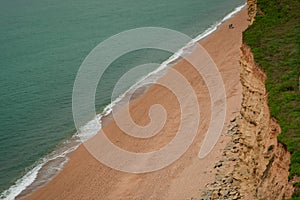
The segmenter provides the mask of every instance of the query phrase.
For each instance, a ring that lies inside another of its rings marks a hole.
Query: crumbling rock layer
[[[235,168],[233,177],[236,181],[240,182],[241,194],[249,199],[283,199],[291,196],[292,188],[288,183],[288,179],[290,160],[290,155],[285,146],[277,141],[277,137],[280,132],[280,127],[275,119],[271,118],[267,101],[267,92],[265,86],[265,81],[266,77],[264,73],[255,62],[251,51],[249,47],[243,44],[241,51],[241,81],[243,88],[243,98],[241,112],[241,118],[238,131],[239,137],[239,154],[238,163]]]
[[[247,7],[249,18],[250,24],[252,24],[254,20],[255,14],[256,16],[257,8],[257,0],[247,0]]]
[[[217,170],[215,181],[207,185],[207,189],[205,190],[201,199],[205,200],[214,199],[245,199],[254,200],[258,199],[271,200],[276,200],[287,199],[291,197],[294,188],[289,184],[288,179],[290,160],[290,155],[285,146],[277,141],[277,137],[281,130],[277,121],[270,116],[269,108],[267,102],[268,95],[265,86],[266,75],[255,62],[251,51],[249,47],[243,44],[241,50],[241,57],[240,61],[241,71],[241,81],[243,89],[243,98],[239,117],[232,119],[227,132],[231,136],[231,140],[227,145],[223,152],[223,158],[214,165]],[[229,166],[233,166],[231,170],[228,170]]]
[[[215,199],[246,199],[253,200],[257,199],[276,200],[286,199],[290,198],[293,192],[293,186],[288,180],[290,161],[290,154],[287,150],[285,145],[277,141],[277,137],[280,133],[280,127],[277,121],[271,117],[268,105],[268,95],[265,86],[266,75],[255,62],[250,48],[246,44],[242,44],[241,50],[240,67],[241,67],[240,76],[243,89],[243,99],[239,116],[232,120],[227,133],[231,135],[231,140],[227,145],[223,152],[223,159],[214,165],[217,170],[215,181],[207,185],[207,189],[203,193],[202,200]],[[257,0],[247,0],[247,5],[249,20],[252,24],[257,11]],[[231,170],[227,170],[229,166],[233,166]]]

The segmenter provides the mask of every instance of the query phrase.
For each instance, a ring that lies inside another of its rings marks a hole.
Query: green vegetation
[[[286,144],[288,149],[292,153],[291,160],[290,173],[289,178],[296,176],[300,176],[300,93],[299,89],[300,61],[300,0],[258,0],[258,11],[253,24],[244,33],[243,37],[245,43],[251,47],[255,60],[267,74],[266,87],[268,91],[268,101],[270,108],[271,115],[279,121],[282,131],[278,138],[280,142]],[[296,189],[294,194],[293,199],[299,199],[300,193],[299,183],[295,184]]]

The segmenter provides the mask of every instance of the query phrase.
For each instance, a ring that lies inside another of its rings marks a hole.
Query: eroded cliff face
[[[231,141],[224,150],[223,157],[215,166],[217,170],[215,181],[207,185],[207,189],[204,191],[202,199],[245,199],[254,200],[259,199],[274,200],[289,199],[293,192],[293,186],[288,180],[290,161],[290,155],[285,146],[277,141],[277,137],[280,133],[280,127],[277,121],[271,117],[268,105],[268,94],[265,85],[266,75],[255,62],[250,48],[246,44],[242,44],[241,50],[240,67],[241,67],[240,76],[243,89],[243,99],[239,116],[231,120],[231,124],[228,128],[228,132],[231,136]],[[249,20],[252,24],[257,11],[257,0],[247,0],[247,5]],[[232,170],[227,170],[229,166],[233,166]]]
[[[291,197],[293,189],[292,185],[288,182],[290,159],[290,155],[285,146],[277,141],[277,137],[281,131],[277,121],[270,116],[269,108],[267,102],[268,95],[265,86],[266,75],[255,62],[251,51],[249,47],[243,44],[241,48],[241,57],[240,62],[241,72],[240,76],[243,89],[243,99],[239,116],[231,120],[227,133],[231,136],[231,140],[227,145],[223,152],[223,157],[215,166],[217,172],[215,181],[207,186],[207,190],[205,190],[202,199],[206,200],[211,199],[241,199],[258,200],[256,199],[276,200],[287,199]],[[228,170],[230,166],[233,166],[231,170]]]
[[[252,24],[254,20],[255,14],[256,16],[257,8],[257,0],[247,0],[247,7],[249,18],[250,24]]]
[[[267,101],[267,92],[265,88],[265,81],[266,77],[264,73],[255,62],[253,56],[249,47],[243,44],[241,51],[241,82],[243,86],[243,98],[241,112],[241,117],[238,130],[239,145],[238,162],[234,171],[234,179],[240,183],[240,189],[241,195],[245,197],[244,199],[281,199],[290,197],[292,193],[292,188],[288,183],[288,179],[290,160],[290,155],[285,146],[277,141],[277,137],[280,132],[280,127],[275,119],[271,118]]]

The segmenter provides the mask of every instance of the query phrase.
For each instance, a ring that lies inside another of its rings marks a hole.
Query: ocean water
[[[0,115],[0,188],[1,198],[11,199],[25,188],[35,177],[45,159],[57,157],[55,151],[59,148],[64,152],[57,161],[61,164],[67,160],[62,157],[70,150],[67,142],[76,132],[72,116],[72,90],[77,71],[85,57],[97,44],[111,36],[125,30],[146,26],[170,28],[184,33],[194,38],[221,20],[237,6],[244,4],[245,0],[171,0],[128,0],[124,1],[120,0],[25,0],[0,0],[0,7]],[[141,50],[121,57],[109,67],[97,90],[96,101],[96,108],[100,113],[111,101],[111,91],[115,83],[125,72],[138,65],[151,62],[160,63],[170,57],[170,53],[154,50]],[[133,80],[123,87],[125,91],[137,80]],[[145,75],[149,73],[151,71],[145,71]]]

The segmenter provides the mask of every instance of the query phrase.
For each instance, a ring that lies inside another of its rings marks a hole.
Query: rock
[[[239,126],[236,124],[230,124],[228,128],[229,130],[233,130],[237,127]]]
[[[228,193],[231,195],[236,195],[237,193],[237,191],[235,190],[233,190]]]
[[[236,148],[230,150],[232,151],[230,152],[234,153],[238,153],[239,150]]]
[[[200,199],[202,200],[210,200],[209,196],[205,196]]]
[[[216,175],[216,180],[220,181],[222,178],[222,176],[220,175]]]
[[[233,178],[236,180],[242,180],[242,177],[238,174],[237,173],[233,175]]]
[[[234,143],[239,143],[239,138],[236,138],[232,140]]]
[[[224,190],[224,194],[227,195],[229,194],[229,190]]]
[[[226,183],[230,183],[229,184],[233,183],[233,178],[228,178],[227,180],[226,178]]]
[[[235,196],[234,195],[233,200],[235,200],[239,199],[239,196]]]
[[[232,158],[232,157],[227,160],[231,161],[236,161],[236,158]]]
[[[217,162],[214,167],[214,168],[221,167],[222,166],[222,162],[220,161],[221,162]]]
[[[213,200],[214,199],[218,199],[219,196],[217,191],[214,191],[211,196]]]
[[[226,150],[228,150],[233,149],[234,145],[235,144],[228,144],[225,149]]]
[[[235,135],[239,135],[240,131],[239,133],[239,130],[236,131],[232,134]]]
[[[209,197],[212,193],[212,191],[208,191],[207,194]]]

